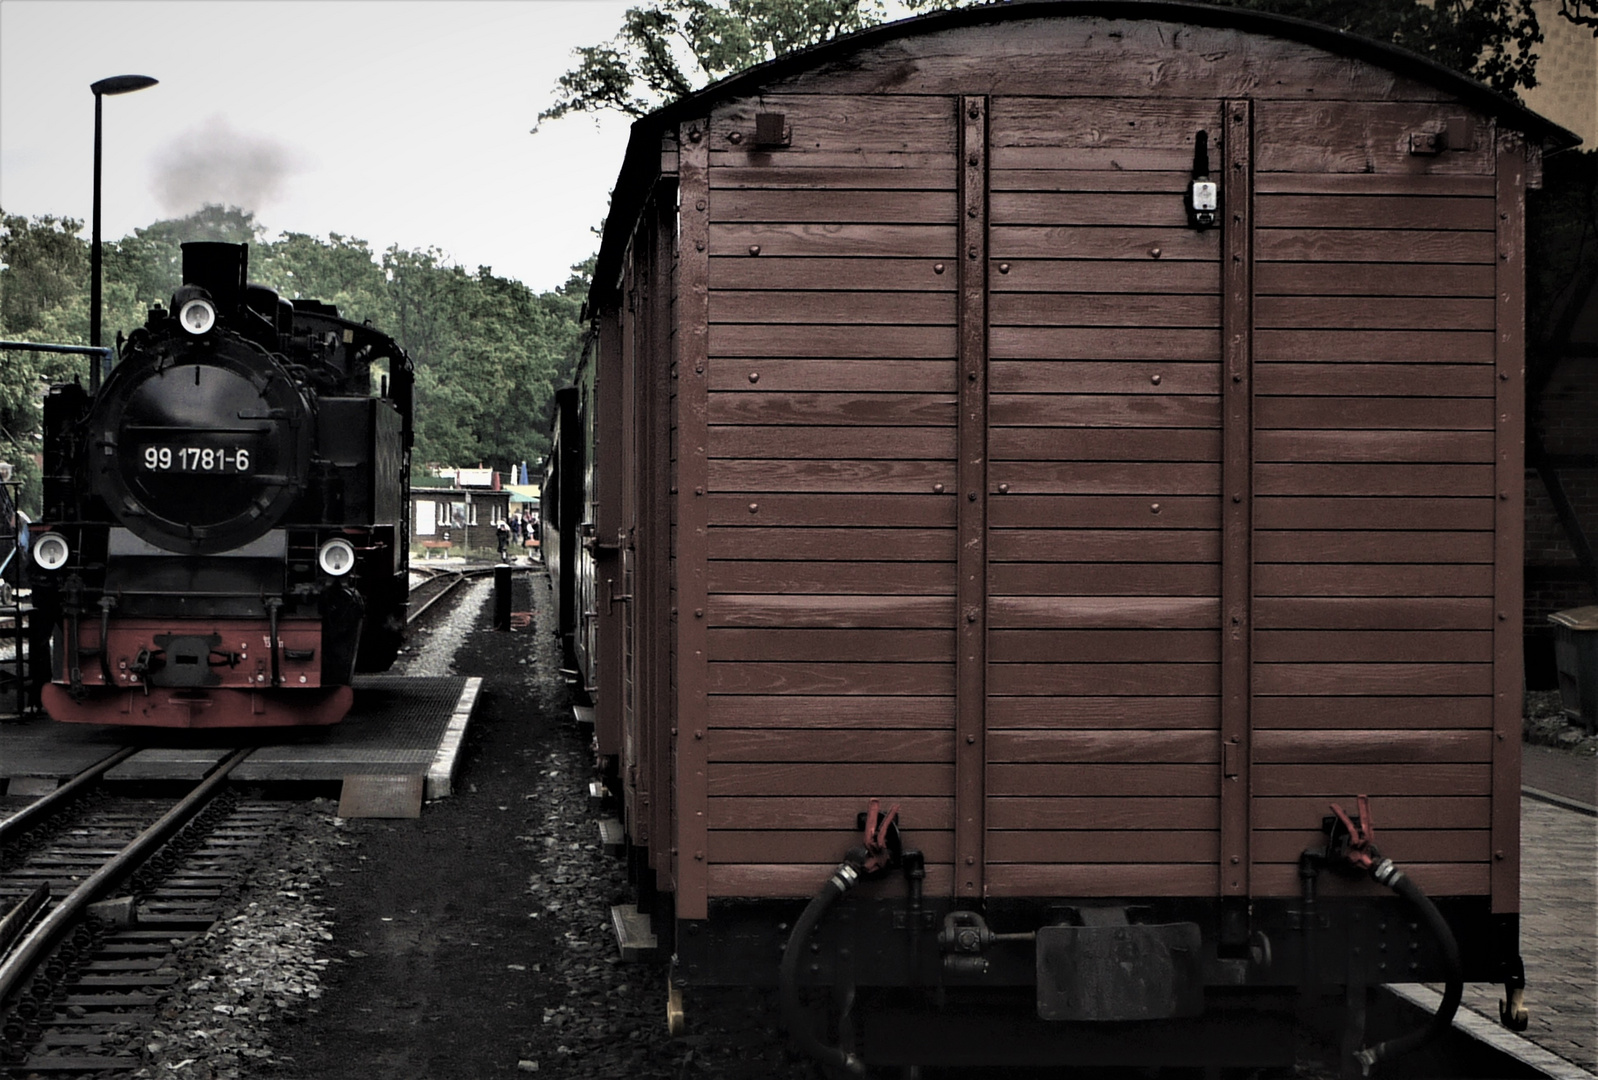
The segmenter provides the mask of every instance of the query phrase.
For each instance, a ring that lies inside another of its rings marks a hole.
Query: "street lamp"
[[[102,160],[101,139],[102,117],[101,101],[103,96],[129,93],[155,85],[158,81],[151,77],[136,75],[124,75],[103,79],[91,84],[90,88],[95,97],[93,188],[93,213],[91,259],[90,342],[95,348],[101,345],[102,248],[101,229],[101,176]],[[91,373],[91,385],[98,387],[101,361],[96,357],[94,369]]]

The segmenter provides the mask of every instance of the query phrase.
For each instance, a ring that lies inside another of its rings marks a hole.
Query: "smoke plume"
[[[257,211],[283,194],[291,176],[300,169],[292,150],[271,138],[236,131],[222,116],[211,116],[198,127],[178,136],[157,152],[154,193],[165,213],[176,217],[209,204],[236,206],[244,210]]]

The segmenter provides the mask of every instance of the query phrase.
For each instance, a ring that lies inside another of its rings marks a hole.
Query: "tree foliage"
[[[1592,29],[1594,36],[1598,38],[1598,0],[1560,0],[1559,14],[1562,18],[1577,25]]]
[[[195,239],[250,243],[249,278],[294,299],[314,299],[336,305],[345,318],[368,323],[398,339],[417,365],[416,465],[488,465],[504,470],[542,456],[549,442],[546,421],[554,388],[568,383],[580,348],[579,312],[592,268],[592,258],[561,287],[541,294],[484,266],[470,273],[436,249],[373,251],[365,241],[334,233],[325,239],[291,231],[270,239],[252,214],[231,207],[209,206],[186,218],[156,222],[104,247],[104,323],[108,335],[142,324],[152,303],[167,301],[181,282],[181,243]],[[88,244],[76,220],[0,215],[0,338],[86,345],[88,332]],[[37,455],[42,395],[48,383],[88,377],[83,358],[9,351],[0,357],[0,457],[16,464],[25,483],[23,505],[32,511],[38,507]]]
[[[558,78],[556,102],[537,116],[540,123],[575,112],[618,111],[637,118],[691,93],[713,81],[755,65],[881,22],[886,12],[881,0],[656,0],[651,4],[627,9],[617,35],[608,42],[576,50],[578,65]]]
[[[888,14],[882,0],[656,0],[626,10],[620,29],[610,41],[574,50],[577,64],[558,78],[554,103],[538,115],[539,123],[572,113],[615,111],[637,118],[748,67],[877,24]],[[1530,0],[1248,0],[1210,0],[1215,3],[1307,19],[1402,46],[1476,78],[1505,94],[1535,85],[1535,47],[1543,36]],[[993,0],[901,0],[912,12],[975,6]],[[1576,18],[1575,11],[1598,11],[1598,0],[1561,0],[1566,18]]]
[[[1544,37],[1531,0],[1433,0],[1423,3],[1400,0],[1210,0],[1215,3],[1305,19],[1405,48],[1454,70],[1468,74],[1506,95],[1535,85],[1536,46]]]

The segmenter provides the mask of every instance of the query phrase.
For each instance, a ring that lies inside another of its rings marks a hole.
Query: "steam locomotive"
[[[104,383],[53,385],[44,408],[44,520],[33,527],[34,634],[36,680],[43,707],[57,721],[194,728],[317,725],[337,723],[351,707],[353,674],[389,668],[403,640],[408,592],[408,491],[413,381],[411,361],[393,339],[318,302],[284,299],[268,287],[247,283],[248,246],[220,243],[183,244],[183,281],[167,310],[157,305],[127,340]]]

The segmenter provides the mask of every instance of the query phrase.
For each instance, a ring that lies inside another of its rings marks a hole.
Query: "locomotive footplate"
[[[1036,933],[1037,1009],[1040,1019],[1059,1021],[1128,1021],[1201,1015],[1205,1006],[1201,927],[1196,923],[1130,924],[1122,914],[1120,920],[1107,919],[1082,925],[1041,926]]]

